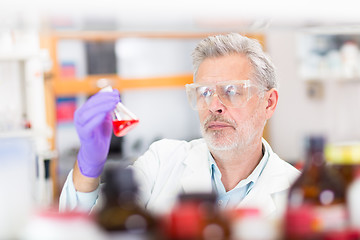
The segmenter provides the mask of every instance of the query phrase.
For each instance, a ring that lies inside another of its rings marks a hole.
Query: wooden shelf
[[[77,31],[57,31],[43,32],[42,35],[43,37],[52,38],[56,41],[60,39],[71,39],[91,41],[112,41],[123,38],[151,38],[184,39],[202,39],[208,36],[216,35],[221,34],[226,34],[229,32],[193,32],[189,31],[183,32],[176,31],[176,32],[165,31],[163,32],[159,31],[159,32],[150,31],[148,32],[144,31],[138,32],[140,31]],[[260,33],[241,33],[249,37],[257,39],[264,47],[264,35]]]
[[[0,138],[31,138],[35,136],[35,134],[33,130],[31,129],[21,129],[23,130],[18,129],[20,130],[16,130],[10,131],[0,132]]]
[[[212,35],[219,34],[220,32],[177,32],[147,32],[125,31],[59,31],[52,33],[48,33],[58,39],[75,39],[79,40],[102,41],[111,41],[116,40],[122,38],[130,37],[139,38],[163,38],[182,39],[186,38],[193,39],[199,38],[200,39]]]
[[[53,81],[54,93],[57,96],[71,95],[82,94],[93,94],[99,91],[98,80],[104,78],[108,79],[113,88],[115,88],[121,91],[132,89],[150,88],[169,87],[184,87],[185,84],[191,83],[193,78],[191,74],[185,74],[183,75],[172,76],[158,77],[142,78],[126,79],[122,78],[116,75],[96,75],[88,76],[84,78],[71,78],[57,79]]]
[[[342,83],[360,83],[360,77],[354,77],[338,76],[328,75],[330,76],[320,76],[306,77],[302,77],[303,81],[306,82],[321,82],[326,83],[333,82],[341,84]]]
[[[40,56],[36,53],[28,53],[20,52],[12,51],[14,52],[0,53],[0,61],[25,61],[35,57],[39,57]]]
[[[193,82],[193,75],[191,74],[186,74],[182,75],[171,76],[161,77],[152,77],[140,79],[120,79],[115,87],[121,91],[121,90],[130,89],[147,88],[151,88],[156,87],[156,88],[163,87],[184,87],[186,83],[187,84]]]

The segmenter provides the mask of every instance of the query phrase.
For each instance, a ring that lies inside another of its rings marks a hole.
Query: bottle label
[[[346,211],[345,206],[341,204],[336,204],[338,205],[324,206],[319,206],[314,208],[314,230],[318,232],[321,232],[331,230],[340,230],[345,228],[346,226]]]
[[[321,234],[328,231],[335,230],[340,230],[345,229],[347,224],[346,209],[343,204],[335,204],[337,205],[321,206],[303,206],[295,208],[291,208],[287,210],[285,223],[286,225],[286,234],[290,236],[305,237],[311,235]]]

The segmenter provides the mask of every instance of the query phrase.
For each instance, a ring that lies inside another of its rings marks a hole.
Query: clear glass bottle
[[[97,213],[97,223],[108,233],[109,239],[134,239],[138,240],[149,239],[154,239],[156,232],[156,222],[154,217],[148,212],[137,204],[137,194],[138,188],[131,169],[120,166],[116,166],[108,169],[105,176],[105,185],[103,188],[103,192],[105,199],[105,203],[102,209]]]
[[[299,178],[294,182],[289,191],[287,211],[285,217],[285,239],[321,239],[321,236],[330,231],[341,230],[345,228],[347,223],[345,199],[345,186],[341,177],[334,171],[326,165],[324,154],[325,139],[321,137],[310,137],[308,141],[306,161],[303,171]]]

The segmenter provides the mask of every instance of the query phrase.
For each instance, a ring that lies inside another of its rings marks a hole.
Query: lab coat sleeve
[[[98,198],[99,193],[100,189],[100,186],[95,190],[91,192],[85,193],[76,191],[76,190],[73,183],[73,170],[71,170],[64,185],[60,196],[59,203],[59,208],[60,212],[68,211],[72,211],[76,210],[77,211],[88,212],[90,213],[92,209],[95,205]]]
[[[160,164],[160,158],[158,155],[157,143],[151,145],[149,149],[145,154],[138,158],[130,168],[132,168],[135,174],[135,177],[138,183],[139,189],[139,198],[140,196],[139,202],[143,207],[147,208],[147,205],[154,189],[155,181],[157,177]]]
[[[181,179],[186,165],[183,162],[187,157],[192,145],[185,141],[166,139],[162,139],[151,144],[151,145],[147,151],[135,161],[131,167],[135,172],[134,176],[138,182],[139,190],[139,202],[142,206],[156,214],[161,213],[169,209],[172,205],[178,193],[182,190]]]

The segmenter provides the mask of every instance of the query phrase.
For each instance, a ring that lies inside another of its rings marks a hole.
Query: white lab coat
[[[134,163],[133,167],[137,174],[141,183],[142,200],[146,207],[157,212],[165,211],[171,209],[179,193],[204,192],[212,192],[212,185],[210,171],[209,154],[207,146],[203,139],[200,139],[189,142],[172,140],[162,140],[153,144],[148,151]],[[286,205],[287,191],[292,183],[299,174],[299,171],[289,164],[281,159],[272,150],[269,144],[263,138],[263,143],[266,150],[269,154],[269,159],[264,169],[253,188],[241,202],[238,207],[255,207],[261,210],[264,216],[278,215],[282,214]]]
[[[175,203],[179,193],[205,192],[212,192],[212,185],[210,172],[209,151],[206,144],[203,139],[199,139],[188,142],[175,140],[164,139],[152,144],[147,152],[137,160],[131,167],[134,171],[140,187],[140,201],[147,209],[156,213],[165,213],[171,209]],[[263,171],[252,189],[237,207],[255,207],[261,210],[263,216],[270,216],[279,217],[283,212],[286,205],[287,191],[292,183],[299,174],[299,171],[289,164],[279,158],[272,150],[268,143],[263,139],[264,146],[269,155],[268,161]],[[82,194],[80,201],[74,188],[72,183],[65,183],[60,200],[60,209],[71,208],[81,208],[78,203],[82,204],[93,201]],[[72,177],[68,177],[67,182],[72,181]],[[101,200],[96,204],[98,208],[102,201]]]

